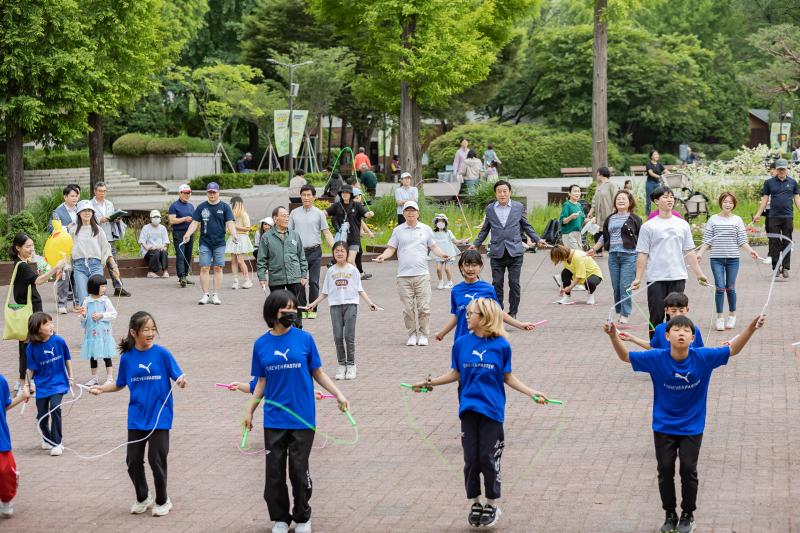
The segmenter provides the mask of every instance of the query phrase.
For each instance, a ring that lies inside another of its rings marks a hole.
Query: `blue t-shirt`
[[[226,222],[235,220],[231,207],[226,203],[221,201],[213,205],[206,201],[200,204],[194,211],[192,215],[194,221],[200,222],[200,236],[199,243],[213,249],[225,246]]]
[[[719,366],[727,364],[730,354],[730,347],[725,346],[712,348],[690,348],[687,359],[679,362],[673,359],[669,350],[650,350],[642,352],[630,352],[629,357],[633,370],[650,374],[653,383],[654,395],[652,429],[657,432],[675,435],[696,435],[703,434],[706,414],[707,393],[712,371]]]
[[[793,218],[793,196],[800,193],[797,182],[792,177],[788,177],[783,181],[779,180],[776,176],[765,180],[762,190],[762,195],[770,196],[770,201],[769,218]]]
[[[134,348],[121,354],[116,383],[118,387],[128,387],[130,392],[128,411],[128,429],[133,430],[171,429],[173,418],[173,395],[170,395],[159,418],[158,414],[171,388],[171,380],[177,380],[183,373],[171,353],[165,347],[154,345],[144,352]]]
[[[295,412],[312,426],[316,426],[314,396],[312,373],[322,365],[317,347],[311,334],[293,327],[283,335],[274,335],[268,331],[254,342],[251,375],[256,378],[265,377],[264,399],[277,403]],[[282,409],[265,401],[264,406],[264,427],[272,429],[309,429],[305,424]]]
[[[179,199],[171,204],[168,210],[168,214],[174,215],[178,218],[193,217],[195,209],[191,202],[183,202]],[[189,228],[190,222],[182,222],[171,225],[173,231],[184,231]]]
[[[36,388],[36,398],[46,398],[56,394],[66,394],[69,390],[69,382],[66,367],[66,361],[71,359],[69,348],[63,338],[57,335],[53,335],[44,343],[29,343],[26,348],[26,360],[27,368],[33,372]]]
[[[466,316],[466,310],[469,303],[475,299],[482,298],[489,298],[499,302],[494,288],[491,284],[481,280],[471,283],[462,282],[452,287],[451,294],[451,314],[455,314],[457,319],[454,340],[456,340],[469,332]]]
[[[12,401],[8,384],[4,376],[0,375],[0,452],[8,452],[12,450],[11,444],[10,433],[6,417],[6,410]]]
[[[482,414],[498,422],[504,423],[505,401],[504,375],[511,372],[511,348],[509,343],[504,337],[484,338],[469,333],[457,339],[452,348],[451,365],[460,375],[459,396],[459,417],[467,410]]]
[[[655,327],[653,337],[650,341],[651,349],[670,349],[670,344],[666,339],[666,330],[667,322],[659,324]],[[690,347],[695,348],[700,348],[704,347],[704,342],[699,328],[695,324],[694,339]]]

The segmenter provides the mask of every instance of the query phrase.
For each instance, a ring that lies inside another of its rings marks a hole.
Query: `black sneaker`
[[[783,277],[784,278],[789,278],[789,269],[785,268],[782,268],[781,273],[781,274]]]
[[[695,529],[695,521],[693,515],[687,512],[683,512],[678,523],[676,531],[679,533],[692,533]]]
[[[180,277],[179,280],[180,287],[185,288],[187,284],[187,281],[185,277]]]
[[[130,297],[131,293],[124,288],[120,287],[117,287],[114,292],[114,296]]]
[[[478,503],[473,503],[470,509],[470,512],[468,516],[468,522],[470,526],[477,527],[481,526],[481,519],[484,508],[482,504]]]
[[[678,516],[674,511],[666,512],[666,518],[664,524],[661,526],[660,533],[673,533],[677,530],[678,520]]]
[[[481,516],[480,525],[487,527],[491,527],[495,525],[501,514],[501,510],[496,506],[490,505],[488,504],[483,507],[483,511]]]

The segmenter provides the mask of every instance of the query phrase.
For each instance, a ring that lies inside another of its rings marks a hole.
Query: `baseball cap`
[[[347,183],[340,188],[340,193],[345,192],[347,192],[351,194],[352,196],[353,192],[353,187]]]
[[[776,168],[779,169],[788,169],[788,161],[785,159],[780,159],[776,161]]]
[[[207,191],[219,191],[220,187],[218,183],[216,182],[209,182],[206,188]]]
[[[419,211],[419,208],[417,202],[413,201],[406,201],[403,205],[403,211],[410,208]]]
[[[77,212],[80,212],[87,209],[94,211],[91,201],[87,200],[82,200],[77,204],[76,208]]]
[[[191,192],[191,187],[187,184],[183,183],[185,184],[181,184],[178,188],[178,192]]]
[[[260,221],[263,225],[263,223],[267,223],[270,226],[275,226],[274,221],[272,217],[265,217]]]
[[[407,177],[412,177],[412,175],[408,172],[403,172],[401,175],[401,179]]]
[[[159,210],[153,209],[155,210],[151,210],[149,216],[151,219],[156,217],[161,218],[161,214]]]
[[[353,187],[353,196],[358,196],[363,194],[360,188],[355,187],[354,189]]]

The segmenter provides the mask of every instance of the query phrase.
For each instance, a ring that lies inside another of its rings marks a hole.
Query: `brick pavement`
[[[128,280],[134,297],[121,300],[115,330],[120,337],[131,313],[142,308],[153,312],[161,330],[160,343],[170,348],[188,375],[189,388],[176,392],[175,422],[171,437],[169,490],[175,509],[164,519],[127,514],[134,495],[125,467],[123,448],[95,461],[82,461],[69,452],[55,459],[39,449],[32,404],[22,418],[18,409],[8,414],[21,480],[14,519],[0,523],[3,531],[102,531],[269,531],[263,493],[264,465],[262,456],[242,456],[236,448],[241,435],[238,424],[247,396],[213,388],[214,381],[247,380],[252,342],[265,328],[260,316],[263,292],[222,290],[223,306],[198,307],[199,288],[178,289],[174,280]],[[647,376],[635,374],[616,358],[600,328],[611,301],[610,282],[602,283],[595,307],[550,305],[557,296],[544,254],[526,256],[521,319],[549,319],[549,325],[536,332],[512,332],[515,372],[522,380],[566,401],[565,407],[538,407],[510,389],[508,395],[501,530],[511,532],[652,532],[661,521],[650,419],[652,387]],[[349,398],[360,429],[360,442],[355,447],[328,445],[312,452],[314,531],[327,532],[364,531],[467,531],[455,385],[417,396],[397,386],[447,369],[451,339],[425,348],[404,346],[399,305],[393,282],[396,263],[367,266],[376,276],[364,284],[373,299],[388,310],[372,313],[362,306],[358,326],[358,380],[339,383]],[[788,319],[800,305],[796,278],[777,285],[767,326],[757,334],[745,352],[716,372],[709,393],[707,429],[701,454],[698,532],[799,531],[800,463],[792,452],[800,443],[800,360],[789,345],[800,338]],[[102,452],[125,440],[126,390],[116,394],[85,398],[64,409],[65,443],[85,454]],[[769,281],[767,269],[744,260],[738,286],[741,321],[754,315],[763,305]],[[334,373],[336,362],[325,304],[318,320],[305,323],[318,342],[328,374]],[[338,438],[351,439],[352,429],[330,399],[318,403],[318,425]],[[713,292],[690,282],[691,314],[707,335],[713,304]],[[0,372],[13,378],[16,367],[16,344],[0,342]],[[434,329],[447,320],[449,292],[433,290]],[[61,317],[61,332],[77,352],[81,340],[77,317]],[[718,344],[733,335],[711,331],[706,343]],[[88,363],[76,360],[77,378],[88,379]],[[43,293],[46,311],[55,309],[50,285]],[[258,431],[249,440],[255,446],[263,439]]]

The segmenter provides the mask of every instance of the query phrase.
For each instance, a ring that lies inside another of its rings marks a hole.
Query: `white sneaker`
[[[580,284],[576,286],[571,290],[580,291],[585,291],[587,290],[583,284]]]
[[[210,301],[210,296],[207,292],[206,294],[204,294],[198,302],[199,305],[205,305],[209,303]]]
[[[146,277],[152,279],[156,278],[160,278],[160,276],[156,273],[152,272],[148,272]]]
[[[87,387],[91,387],[99,384],[97,380],[96,377],[92,377],[91,379],[84,384]]]
[[[65,315],[67,314],[67,310],[65,306],[59,306],[58,309],[58,314]]]
[[[595,299],[594,294],[589,294],[587,298],[586,303],[588,305],[595,305]]]
[[[9,501],[10,502],[0,502],[0,517],[7,518],[11,518],[13,514],[13,503]]]
[[[444,289],[445,285],[445,283],[443,280],[439,280],[439,282],[437,288],[438,290]]]
[[[620,324],[628,324],[629,322],[629,317],[625,316],[620,316],[619,321]]]
[[[239,289],[239,282],[237,278],[233,283],[231,287],[232,290],[236,290]]]
[[[451,289],[453,286],[452,280],[445,285],[446,290],[447,289]]]
[[[215,305],[221,305],[222,301],[221,300],[218,296],[217,293],[214,293],[211,297],[211,303],[213,303]]]
[[[344,365],[339,365],[336,372],[335,377],[336,380],[341,380],[346,379],[346,373],[347,367]]]
[[[311,524],[310,519],[308,522],[302,523],[296,523],[295,526],[295,530],[294,528],[295,533],[311,533]]]
[[[409,337],[406,344],[408,346],[416,346],[417,344],[417,338],[416,334],[414,334],[410,336]]]
[[[170,276],[168,272],[168,271],[164,270],[162,276],[160,277],[165,278],[169,278]]]
[[[419,335],[417,339],[417,345],[420,346],[427,346],[429,345],[428,338],[423,335]]]
[[[562,297],[557,303],[562,304],[567,304],[571,302],[571,298],[570,295],[564,294]]]
[[[289,531],[289,524],[285,522],[276,522],[272,529],[272,533],[288,533]]]
[[[345,377],[346,380],[352,380],[356,378],[357,374],[357,366],[355,365],[351,365],[347,367]]]
[[[243,283],[241,287],[243,289],[248,289],[252,287],[253,287],[253,283],[250,279],[246,279]]]
[[[169,513],[173,506],[173,505],[168,497],[166,502],[162,505],[154,505],[152,509],[152,516],[156,517],[160,516],[164,516]]]
[[[715,329],[718,331],[724,331],[725,329],[725,319],[723,318],[717,318],[716,321],[716,325]]]
[[[63,453],[63,446],[61,444],[54,446],[50,451],[50,455],[53,456],[61,456]]]
[[[112,376],[108,376],[105,382],[105,384],[109,384],[114,383],[114,380]]]
[[[736,321],[736,316],[728,316],[725,323],[725,329],[732,329],[735,327]]]
[[[17,380],[14,385],[13,390],[14,394],[16,395],[22,387],[21,381]]]
[[[41,449],[46,450],[52,450],[53,448],[53,446],[43,439],[41,441]]]
[[[141,514],[147,511],[154,503],[154,498],[148,491],[148,495],[143,502],[138,502],[134,503],[131,508],[131,514]]]

